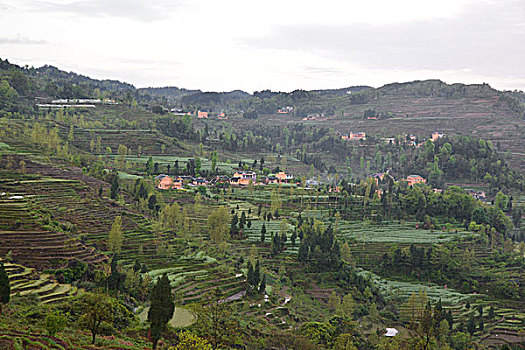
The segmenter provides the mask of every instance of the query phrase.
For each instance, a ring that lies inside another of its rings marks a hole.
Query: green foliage
[[[119,189],[120,185],[119,184],[118,176],[115,172],[115,174],[113,174],[111,182],[110,197],[112,199],[118,199],[119,193]]]
[[[178,335],[178,342],[175,347],[171,347],[167,350],[186,350],[190,349],[195,350],[213,350],[212,346],[206,340],[199,337],[189,332],[181,331]]]
[[[121,251],[124,238],[122,227],[122,217],[120,216],[116,216],[114,221],[112,224],[111,229],[108,236],[108,243],[107,247],[109,251],[110,251],[115,255],[120,253]]]
[[[213,349],[224,348],[229,348],[228,344],[233,344],[238,331],[239,326],[235,317],[232,317],[232,310],[230,304],[223,301],[223,295],[218,287],[203,299],[201,303],[190,305],[196,319],[196,323],[192,326],[196,331],[198,335],[210,339]]]
[[[0,261],[0,315],[2,311],[2,306],[8,303],[10,299],[10,284],[9,279],[2,261]]]
[[[330,226],[325,230],[322,229],[322,225],[314,220],[308,222],[304,222],[298,229],[302,232],[304,237],[301,241],[299,251],[298,260],[303,263],[307,263],[314,271],[327,271],[335,269],[339,267],[341,263],[340,250],[339,244],[335,237],[332,227]]]
[[[335,330],[333,326],[329,323],[313,322],[306,322],[299,327],[298,332],[299,334],[304,336],[313,342],[327,348],[331,347],[333,343],[333,334]]]
[[[95,345],[96,337],[100,329],[103,322],[112,322],[113,318],[114,301],[103,294],[97,293],[85,293],[80,299],[82,310],[82,314],[79,322],[92,332],[92,344]]]
[[[152,289],[150,299],[151,304],[148,313],[148,321],[150,324],[151,335],[154,349],[156,348],[158,340],[162,337],[162,333],[166,331],[168,322],[172,318],[175,306],[171,289],[170,283],[166,274],[163,274],[161,278],[157,282]]]
[[[50,312],[46,317],[44,323],[45,328],[49,335],[53,337],[59,332],[61,332],[64,328],[66,324],[67,320],[67,318],[59,312],[57,311],[53,311],[55,312]]]
[[[216,244],[220,244],[226,240],[226,236],[229,231],[229,216],[230,216],[226,207],[219,207],[210,214],[207,221],[210,238],[211,241]]]

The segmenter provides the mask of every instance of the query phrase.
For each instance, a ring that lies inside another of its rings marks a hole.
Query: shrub
[[[55,336],[56,334],[64,329],[66,322],[66,317],[58,311],[55,311],[50,313],[46,316],[44,326],[50,337],[51,336]]]

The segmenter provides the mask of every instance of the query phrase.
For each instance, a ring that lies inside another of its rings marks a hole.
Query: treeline
[[[441,186],[445,181],[464,180],[485,182],[495,189],[511,188],[523,191],[525,187],[525,176],[511,169],[505,161],[497,152],[497,148],[491,142],[467,136],[457,136],[439,139],[434,142],[428,141],[420,148],[404,157],[400,156],[400,162],[394,165],[395,172],[404,174],[415,173],[428,177],[428,181],[435,186]]]

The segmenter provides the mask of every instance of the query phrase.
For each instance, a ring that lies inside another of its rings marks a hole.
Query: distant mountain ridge
[[[276,107],[289,104],[315,104],[319,98],[335,97],[341,97],[345,100],[349,100],[351,104],[364,104],[381,96],[407,96],[448,98],[452,99],[470,97],[484,98],[497,96],[511,107],[515,112],[522,113],[525,105],[525,94],[520,91],[499,91],[486,84],[474,84],[468,85],[460,83],[448,84],[436,79],[398,83],[390,83],[378,88],[373,88],[369,86],[355,86],[333,89],[297,90],[290,92],[277,92],[269,90],[258,91],[251,94],[241,90],[235,90],[228,92],[204,92],[199,89],[186,89],[173,86],[153,88],[137,88],[131,84],[117,80],[106,79],[102,80],[92,78],[73,72],[67,72],[51,65],[45,65],[38,68],[18,66],[0,58],[0,74],[7,78],[20,95],[29,97],[34,96],[40,96],[52,98],[90,98],[100,95],[129,101],[135,99],[147,105],[158,103],[175,105],[180,103],[203,107],[218,106],[244,100],[254,100],[256,107],[259,101],[271,98],[275,100],[271,107],[265,106],[264,110],[270,111]],[[24,91],[17,91],[17,79],[13,78],[13,72],[21,72],[27,77],[35,79],[36,83],[24,83]],[[330,108],[337,109],[337,105]]]

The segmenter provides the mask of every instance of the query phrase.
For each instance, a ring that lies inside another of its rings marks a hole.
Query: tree
[[[494,205],[498,208],[504,211],[507,210],[508,202],[508,196],[506,195],[501,191],[499,191],[496,195],[494,201]]]
[[[341,305],[341,314],[349,318],[352,318],[355,306],[355,302],[351,294],[347,293],[343,298]]]
[[[335,293],[337,292],[333,291],[332,292],[329,296],[328,300],[328,304],[329,308],[333,311],[339,310],[340,308],[341,302],[340,297]]]
[[[0,316],[2,312],[2,307],[3,305],[8,303],[10,299],[10,284],[9,279],[4,266],[3,262],[0,262]]]
[[[212,346],[206,340],[186,331],[181,331],[178,336],[178,343],[175,347],[171,347],[167,350],[186,350],[190,349],[195,350],[212,350]]]
[[[124,168],[125,162],[125,158],[128,152],[128,148],[125,145],[119,144],[118,151],[118,156],[119,166],[120,168]]]
[[[353,265],[355,264],[350,248],[347,242],[344,242],[342,246],[341,247],[341,259],[346,263]]]
[[[111,184],[110,197],[112,199],[117,199],[118,197],[119,188],[118,173],[114,172],[116,173],[113,175],[113,177]]]
[[[292,234],[290,238],[291,244],[292,242],[292,247],[295,247],[295,243],[297,238],[297,232],[295,229],[292,233]]]
[[[211,173],[215,173],[217,169],[218,155],[217,149],[212,152],[211,159]]]
[[[112,224],[108,239],[108,250],[112,252],[114,256],[115,255],[121,252],[124,237],[122,229],[122,220],[121,216],[117,216]]]
[[[239,231],[239,228],[237,227],[239,220],[238,216],[236,213],[232,216],[230,224],[230,233],[233,237],[233,235],[237,235]]]
[[[476,329],[476,325],[475,320],[473,315],[471,315],[467,323],[467,328],[468,332],[472,335],[475,333]]]
[[[214,349],[222,348],[227,342],[227,338],[235,333],[236,324],[230,307],[227,303],[222,300],[223,296],[219,288],[216,288],[212,293],[208,295],[202,303],[192,305],[191,308],[197,322],[194,325],[200,336],[208,337],[211,341],[213,350]],[[229,348],[228,346],[224,346],[225,348]]]
[[[480,304],[478,304],[477,309],[480,318],[483,317],[483,306]]]
[[[266,227],[264,223],[263,224],[261,230],[261,234],[260,239],[263,244],[265,240],[266,231]]]
[[[54,311],[50,313],[46,316],[44,325],[46,330],[50,336],[54,337],[55,336],[57,332],[59,332],[63,330],[65,326],[67,321],[66,317],[59,312]]]
[[[358,348],[354,345],[351,334],[346,333],[340,335],[335,339],[334,346],[334,350],[358,350]]]
[[[244,211],[241,213],[241,217],[239,221],[239,229],[242,231],[243,230],[245,225],[246,225],[246,221],[247,221],[245,212]]]
[[[81,322],[92,334],[92,344],[95,345],[96,336],[99,330],[102,322],[111,322],[113,319],[113,301],[103,294],[97,293],[85,293],[81,298],[82,309],[83,313],[81,317]]]
[[[210,239],[213,243],[218,244],[224,242],[229,231],[229,226],[230,216],[226,207],[222,206],[212,212],[208,217],[208,227]]]
[[[154,170],[154,166],[153,161],[151,155],[146,162],[146,167],[145,169],[148,174],[153,174]],[[178,169],[178,166],[177,167]]]
[[[154,210],[155,209],[157,204],[157,200],[156,195],[152,194],[148,199],[148,207],[150,210]]]
[[[180,205],[176,202],[166,205],[159,215],[160,222],[161,222],[165,229],[172,230],[178,232],[182,230],[184,222],[184,217],[181,211]]]
[[[151,292],[150,299],[151,304],[148,313],[148,321],[150,325],[151,336],[153,345],[153,349],[156,349],[157,343],[161,337],[163,332],[167,329],[167,324],[173,316],[175,306],[172,295],[170,282],[165,272],[153,287]]]
[[[488,317],[489,319],[493,319],[495,316],[494,307],[492,306],[490,306],[488,313]]]
[[[259,292],[261,293],[265,293],[266,287],[266,274],[263,274],[261,280],[259,287]]]

